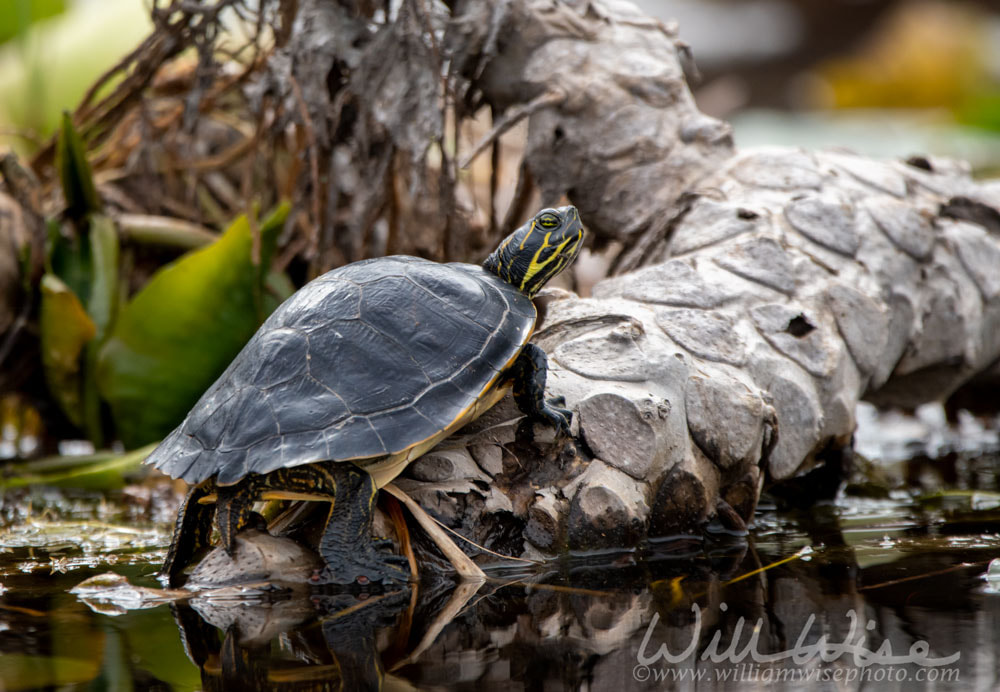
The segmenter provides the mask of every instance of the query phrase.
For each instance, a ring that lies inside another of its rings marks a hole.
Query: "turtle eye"
[[[537,219],[538,224],[543,228],[548,229],[552,229],[558,227],[560,224],[560,219],[555,213],[547,212],[539,215]]]

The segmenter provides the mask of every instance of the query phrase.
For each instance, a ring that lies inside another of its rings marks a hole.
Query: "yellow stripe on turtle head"
[[[535,254],[524,275],[519,288],[526,293],[534,293],[529,287],[536,276],[543,271],[547,277],[558,273],[564,266],[569,256],[573,257],[574,253],[565,253],[566,246],[572,243],[579,243],[581,236],[566,238],[556,247],[546,260],[538,260],[545,249],[551,247],[549,243],[551,232],[546,234],[544,241]]]
[[[483,267],[516,287],[529,297],[533,297],[546,282],[573,261],[580,249],[584,233],[577,210],[571,206],[555,209],[544,209],[503,241],[500,246],[484,261]]]
[[[530,226],[525,234],[522,238],[519,246],[519,250],[523,250],[526,243],[533,233],[536,227],[537,220],[532,219]],[[547,235],[546,241],[548,237]]]

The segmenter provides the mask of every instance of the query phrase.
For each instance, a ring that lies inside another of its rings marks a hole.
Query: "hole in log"
[[[926,157],[917,155],[918,156],[912,156],[906,160],[907,164],[913,167],[933,172],[933,168],[930,162]]]
[[[981,226],[993,233],[1000,233],[1000,210],[978,201],[962,196],[954,196],[946,204],[942,204],[939,209],[940,216],[973,223]]]
[[[797,338],[800,338],[805,336],[816,328],[809,322],[804,315],[800,314],[790,320],[785,330],[788,333]]]

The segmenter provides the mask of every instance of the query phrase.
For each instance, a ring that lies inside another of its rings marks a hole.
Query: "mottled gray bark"
[[[593,298],[554,296],[535,338],[550,356],[549,393],[564,396],[575,413],[573,430],[579,442],[539,460],[514,447],[511,406],[501,407],[457,440],[417,462],[400,485],[452,526],[463,526],[487,543],[522,527],[527,553],[634,545],[645,537],[697,530],[714,516],[733,529],[750,517],[764,481],[786,479],[809,468],[820,451],[850,444],[857,400],[906,406],[944,397],[1000,359],[1000,184],[974,182],[962,165],[938,160],[875,161],[845,152],[774,149],[734,151],[728,126],[698,112],[685,83],[675,31],[640,15],[629,3],[455,3],[455,23],[463,31],[460,52],[476,57],[497,30],[503,43],[485,58],[476,87],[499,109],[551,95],[557,99],[530,115],[526,161],[548,202],[567,194],[598,239],[616,238],[626,245],[614,276],[596,285]]]

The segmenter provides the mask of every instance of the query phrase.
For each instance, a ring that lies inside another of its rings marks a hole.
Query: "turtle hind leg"
[[[314,464],[273,472],[281,475],[273,485],[284,488],[307,487],[310,493],[328,496],[332,504],[318,549],[327,565],[310,580],[314,584],[333,584],[404,583],[409,580],[408,560],[387,550],[387,542],[371,537],[372,520],[377,489],[371,476],[355,466],[345,463],[332,463],[323,465]]]
[[[560,434],[568,434],[572,412],[559,406],[562,402],[561,397],[547,402],[544,397],[548,363],[544,351],[535,345],[528,343],[514,362],[511,373],[515,403],[526,416],[518,426],[517,437],[529,440],[533,438],[532,425],[537,422],[553,426]]]
[[[202,504],[200,500],[215,491],[214,481],[208,480],[191,488],[181,505],[178,513],[170,546],[160,573],[167,578],[168,587],[179,587],[181,574],[185,568],[191,564],[199,553],[210,546],[212,523],[215,507],[210,504]]]
[[[216,521],[220,534],[220,541],[228,556],[233,557],[235,549],[235,535],[249,526],[266,531],[266,522],[261,515],[253,510],[253,504],[257,499],[259,494],[266,486],[268,482],[265,476],[253,474],[234,485],[219,487],[216,512]]]

